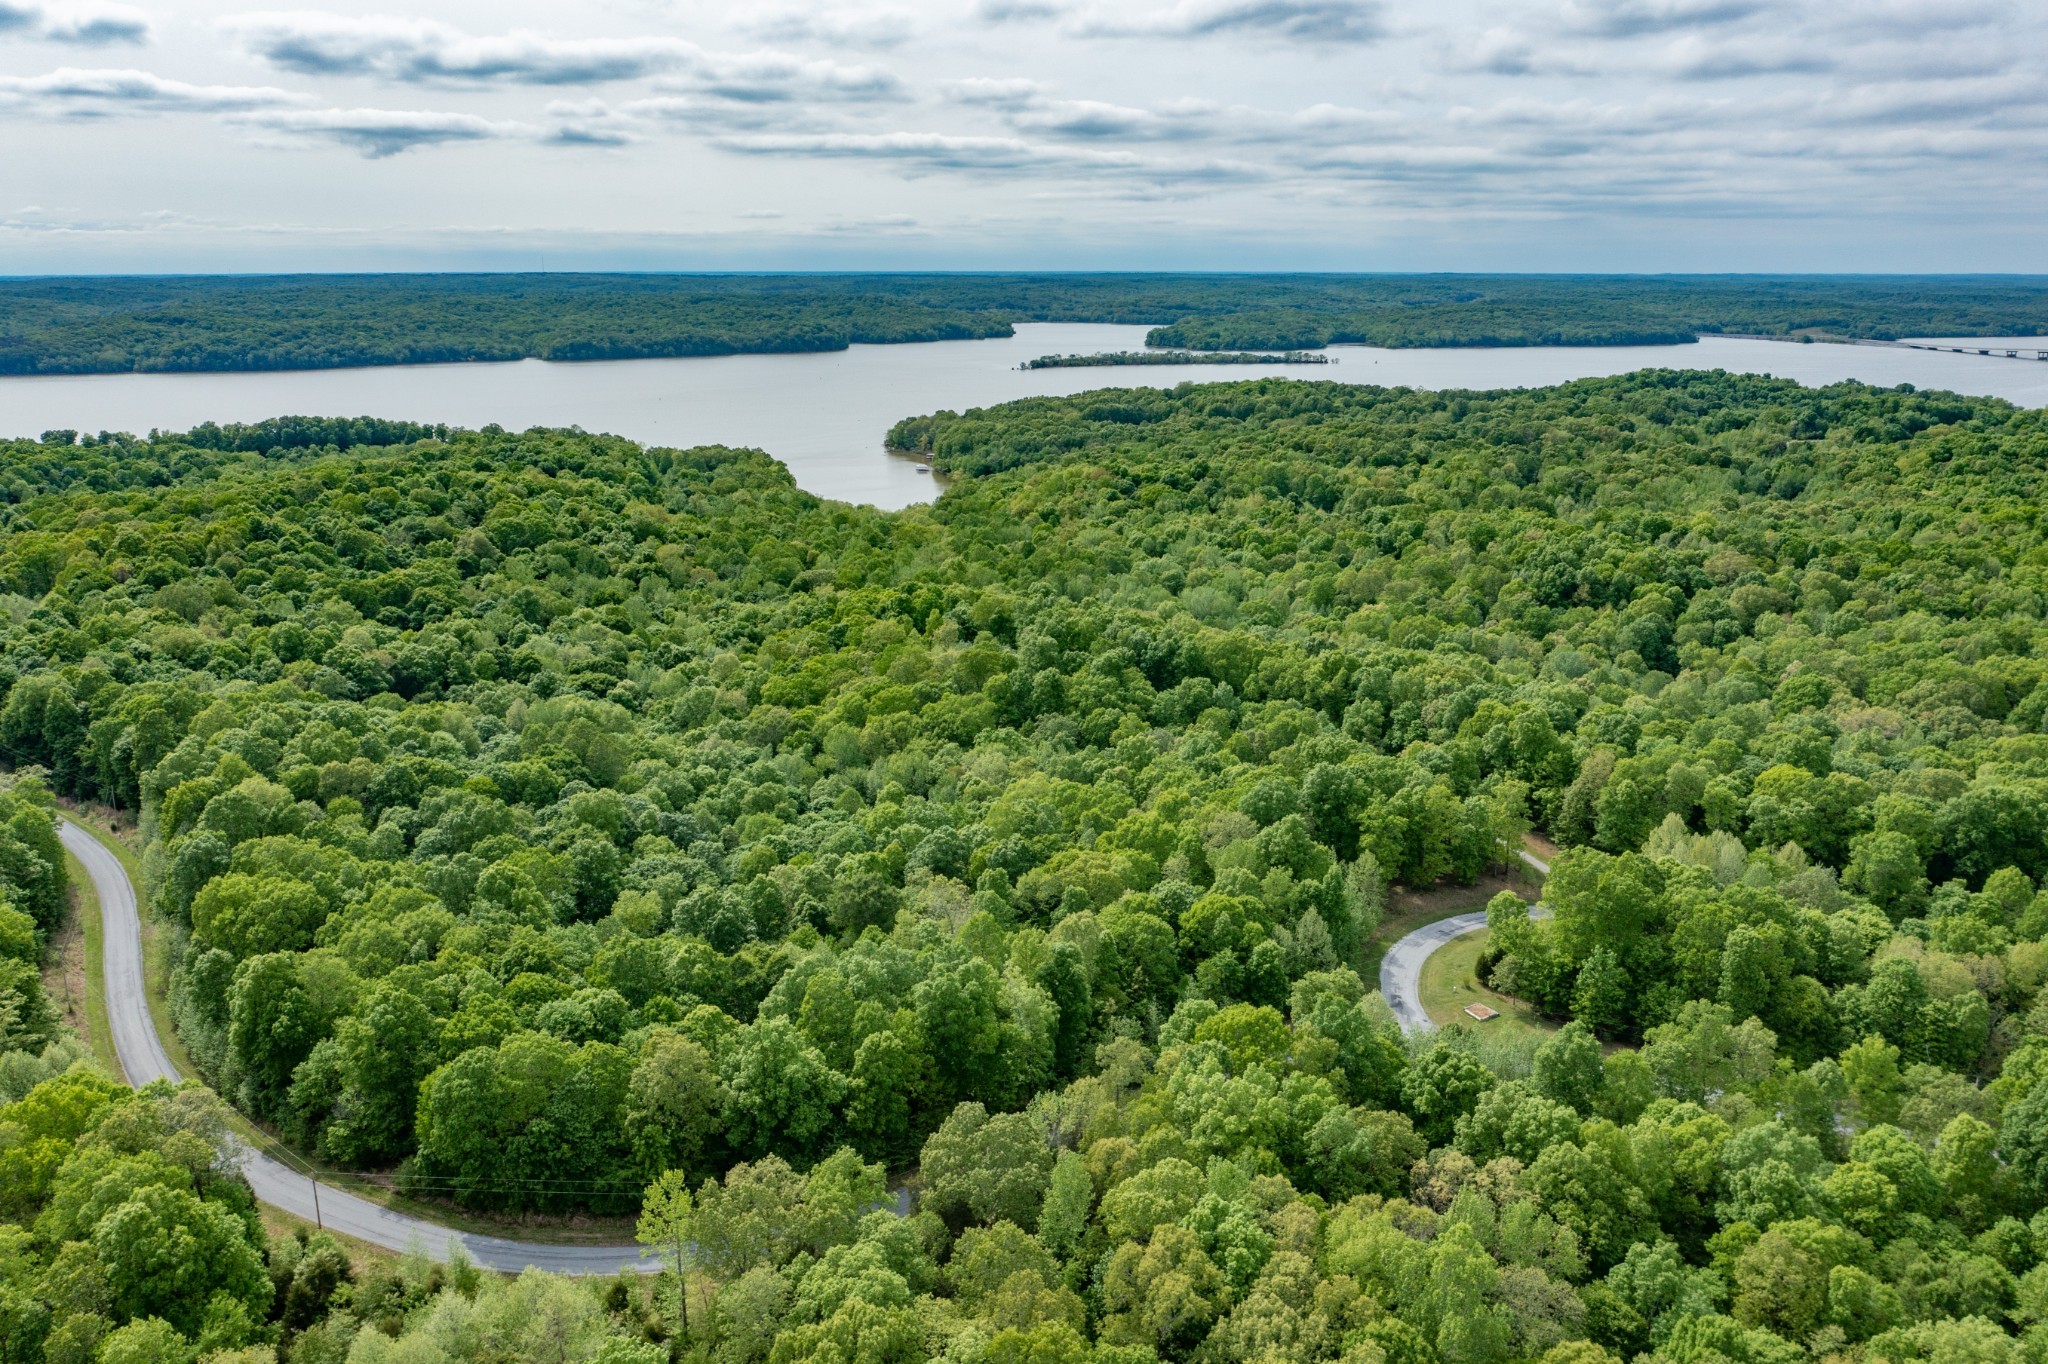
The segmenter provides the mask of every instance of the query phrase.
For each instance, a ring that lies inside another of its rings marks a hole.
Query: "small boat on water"
[[[931,465],[920,463],[915,466],[917,472],[925,474],[931,473]]]

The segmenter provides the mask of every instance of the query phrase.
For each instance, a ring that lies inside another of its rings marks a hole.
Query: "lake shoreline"
[[[336,365],[98,369],[82,368],[0,372],[0,397],[10,385],[31,381],[280,376],[464,370],[532,364],[567,367],[842,355],[865,349],[898,349],[937,345],[987,343],[1013,340],[1032,328],[1137,326],[1149,331],[1162,324],[1121,324],[1032,321],[1015,323],[1008,334],[855,341],[833,346],[706,350],[627,355],[523,355],[421,360],[396,359]],[[1937,347],[1921,344],[1922,338],[1865,338],[1834,335],[1703,332],[1685,339],[1568,341],[1541,344],[1483,339],[1416,345],[1379,345],[1368,342],[1334,341],[1322,346],[1287,349],[1247,347],[1209,352],[1180,346],[1172,352],[1187,359],[1107,358],[1092,356],[1041,356],[1060,363],[1023,363],[1017,369],[1106,368],[1187,365],[1335,364],[1331,351],[1362,350],[1401,353],[1498,353],[1632,349],[1672,350],[1714,341],[1770,342],[1781,345],[1815,345],[1953,351],[1947,343]],[[2000,337],[2028,348],[2035,341],[2048,348],[2048,337]],[[1107,356],[1149,357],[1149,351],[1107,352]],[[1996,354],[1979,358],[2013,358]]]
[[[2048,407],[2048,363],[1988,364],[1983,358],[1907,348],[1772,344],[1710,336],[1689,347],[1330,348],[1335,367],[1305,372],[1211,363],[1020,370],[1019,364],[1042,355],[1143,351],[1141,324],[1023,324],[1007,339],[854,345],[842,350],[601,362],[531,360],[303,371],[124,373],[0,378],[0,436],[36,439],[45,430],[108,432],[188,431],[205,423],[251,423],[286,415],[378,418],[479,429],[582,428],[670,449],[717,445],[764,450],[786,466],[801,488],[825,498],[892,509],[931,501],[940,491],[934,476],[883,452],[883,435],[905,417],[1083,392],[1265,379],[1478,393],[1535,388],[1653,368],[1769,373],[1815,387],[1849,380],[2000,397],[2027,407]]]

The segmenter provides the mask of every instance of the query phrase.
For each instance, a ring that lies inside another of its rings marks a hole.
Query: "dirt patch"
[[[1530,901],[1539,894],[1533,874],[1511,868],[1504,871],[1490,871],[1470,886],[1445,884],[1419,889],[1397,886],[1388,889],[1382,920],[1359,954],[1358,969],[1370,988],[1376,987],[1380,963],[1389,947],[1412,930],[1448,917],[1485,908],[1488,902],[1502,890],[1510,890]]]
[[[97,825],[100,831],[116,838],[131,851],[140,852],[139,831],[136,812],[67,797],[58,797],[57,802],[60,809]]]
[[[1471,886],[1443,884],[1419,890],[1399,886],[1391,887],[1386,897],[1382,930],[1400,920],[1419,919],[1484,907],[1491,898],[1502,890],[1511,890],[1527,896],[1532,888],[1528,880],[1514,872],[1488,872]]]

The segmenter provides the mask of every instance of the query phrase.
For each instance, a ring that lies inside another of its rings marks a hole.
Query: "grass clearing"
[[[1554,1025],[1545,1021],[1531,1004],[1501,994],[1480,983],[1475,966],[1489,939],[1489,930],[1481,929],[1448,942],[1423,964],[1420,981],[1420,1002],[1432,1020],[1440,1026],[1459,1024],[1479,1034],[1497,1038],[1514,1033],[1544,1038],[1557,1030]],[[1463,1012],[1465,1006],[1479,1003],[1497,1011],[1499,1016],[1479,1023]]]

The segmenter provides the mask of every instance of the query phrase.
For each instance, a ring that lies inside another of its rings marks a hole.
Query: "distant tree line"
[[[1888,338],[1916,334],[2041,334],[2048,331],[2048,284],[2028,277],[1940,277],[1256,275],[704,275],[548,274],[15,279],[0,281],[0,374],[271,370],[538,358],[561,361],[836,350],[851,345],[1007,336],[1018,321],[1158,323],[1147,344],[1203,351],[1312,349],[1339,342],[1416,346],[1672,344],[1719,332]]]

